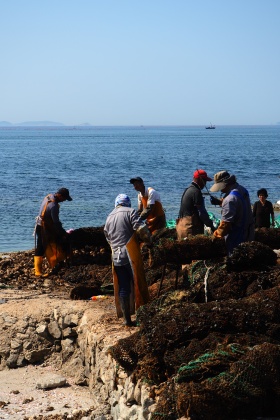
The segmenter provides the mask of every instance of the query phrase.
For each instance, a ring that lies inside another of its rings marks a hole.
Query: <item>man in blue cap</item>
[[[104,232],[107,240],[111,247],[112,252],[114,291],[116,308],[118,317],[124,317],[124,325],[130,327],[134,325],[131,319],[131,314],[135,314],[135,309],[148,302],[149,298],[148,288],[146,282],[143,263],[138,240],[135,233],[139,235],[141,241],[146,242],[150,242],[151,238],[149,231],[145,223],[139,216],[135,209],[131,208],[130,198],[125,194],[119,194],[115,200],[115,208],[108,216],[105,223]]]

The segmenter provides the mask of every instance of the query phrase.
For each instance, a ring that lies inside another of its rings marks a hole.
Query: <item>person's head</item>
[[[130,178],[130,183],[133,184],[135,190],[138,191],[142,192],[145,191],[145,187],[143,179],[140,177]]]
[[[68,201],[72,201],[72,199],[67,188],[60,188],[55,194],[59,202]]]
[[[212,181],[212,180],[209,176],[208,178],[207,172],[201,169],[197,169],[193,174],[193,180],[202,190],[205,186],[207,181]]]
[[[257,195],[260,199],[261,196],[263,199],[266,199],[268,196],[267,190],[264,188],[262,188],[257,191]]]
[[[211,192],[216,192],[220,191],[224,193],[225,193],[230,190],[232,185],[236,183],[236,179],[235,175],[230,175],[228,171],[223,170],[218,172],[214,175],[214,184],[210,189]]]
[[[126,207],[131,207],[131,202],[129,196],[125,194],[120,194],[116,197],[115,202],[115,207],[121,206]]]

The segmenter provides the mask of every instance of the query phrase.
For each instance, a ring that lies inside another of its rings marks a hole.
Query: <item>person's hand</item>
[[[214,231],[213,235],[216,237],[220,238],[224,237],[231,231],[232,227],[231,222],[221,221],[223,220],[221,220],[219,225],[217,229]]]
[[[147,244],[151,244],[152,242],[152,238],[148,228],[146,224],[143,225],[136,230],[137,234],[141,242],[143,242]]]
[[[222,201],[219,199],[211,195],[210,197],[210,201],[212,205],[221,205]]]
[[[222,238],[222,235],[220,234],[218,229],[214,231],[213,234],[216,238]]]

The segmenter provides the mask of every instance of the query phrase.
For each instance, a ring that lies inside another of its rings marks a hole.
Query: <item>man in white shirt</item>
[[[135,190],[139,192],[138,197],[138,211],[142,220],[146,220],[149,230],[151,234],[158,230],[166,227],[166,219],[164,209],[163,209],[159,193],[155,189],[151,187],[146,188],[144,184],[143,179],[139,177],[131,178],[129,183],[133,184]]]

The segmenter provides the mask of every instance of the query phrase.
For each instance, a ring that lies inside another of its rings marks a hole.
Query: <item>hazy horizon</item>
[[[208,125],[202,124],[145,124],[138,125],[140,124],[129,125],[131,124],[107,125],[95,125],[87,123],[68,124],[64,124],[60,122],[50,121],[32,121],[16,123],[10,123],[7,121],[0,121],[0,128],[11,127],[47,127],[78,127],[82,128],[109,127],[205,127]],[[216,128],[221,127],[239,126],[240,127],[245,126],[243,127],[250,126],[276,126],[280,125],[280,122],[272,124],[223,124],[215,125],[213,124]],[[4,124],[7,123],[7,125]]]

